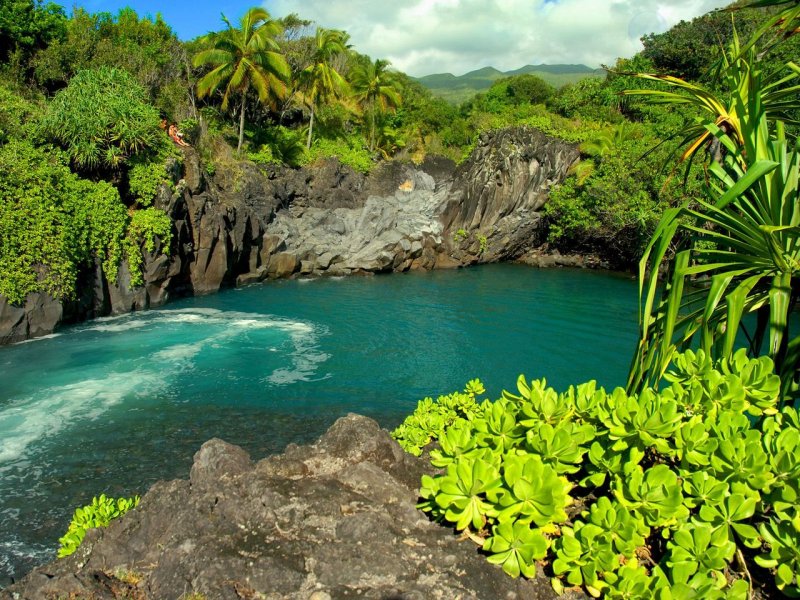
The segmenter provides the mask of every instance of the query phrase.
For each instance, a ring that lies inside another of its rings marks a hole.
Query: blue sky
[[[528,64],[582,63],[592,67],[613,63],[616,58],[630,56],[641,48],[639,37],[648,32],[661,32],[681,20],[688,20],[729,3],[724,0],[403,0],[264,0],[263,4],[275,18],[294,12],[322,26],[347,30],[355,49],[372,57],[389,59],[395,67],[415,76],[441,72],[461,73],[488,66],[509,70]],[[187,40],[222,27],[220,13],[224,12],[233,22],[255,2],[243,0],[76,0],[76,4],[92,12],[105,11],[114,12],[125,6],[133,7],[141,16],[160,13],[181,39]]]
[[[182,40],[190,40],[211,30],[219,30],[223,25],[219,14],[224,13],[232,20],[237,19],[248,8],[256,3],[245,0],[77,0],[73,3],[91,12],[99,12],[103,11],[115,13],[121,8],[131,6],[140,16],[161,14],[163,18]],[[61,0],[56,0],[71,9],[72,4],[67,4]]]

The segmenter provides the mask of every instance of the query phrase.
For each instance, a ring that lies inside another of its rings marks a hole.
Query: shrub
[[[151,254],[155,252],[157,239],[161,241],[161,246],[167,254],[171,242],[172,234],[172,221],[168,215],[161,210],[153,207],[133,211],[123,242],[126,257],[129,265],[131,277],[131,287],[143,284],[142,270],[143,260],[141,249],[142,245],[146,251]]]
[[[81,71],[71,79],[68,86],[56,95],[40,123],[41,132],[48,138],[60,144],[67,152],[74,165],[79,169],[89,171],[102,167],[117,168],[131,156],[155,145],[163,135],[158,126],[159,118],[158,111],[149,104],[146,92],[131,75],[120,69],[103,67],[98,69]]]
[[[79,270],[90,263],[95,256],[100,260],[109,279],[115,280],[122,251],[121,242],[126,227],[127,215],[116,189],[104,182],[94,183],[77,177],[67,167],[65,158],[57,153],[46,153],[25,142],[13,140],[0,147],[0,293],[14,303],[21,303],[30,292],[46,292],[56,298],[73,298]]]
[[[4,143],[10,138],[24,139],[30,136],[28,123],[33,116],[37,114],[40,109],[36,104],[16,93],[4,85],[0,83],[0,143]]]
[[[94,497],[92,503],[76,510],[70,523],[67,532],[59,539],[60,545],[58,552],[58,557],[63,558],[70,555],[76,551],[84,539],[87,530],[99,527],[107,527],[111,521],[120,517],[139,504],[140,497],[111,499],[102,494],[98,497]]]
[[[542,561],[557,591],[579,585],[593,596],[617,598],[748,598],[751,574],[773,579],[777,588],[790,595],[800,594],[800,507],[800,418],[793,407],[776,410],[781,386],[769,358],[749,359],[743,350],[730,359],[714,363],[701,351],[677,356],[668,377],[669,387],[628,396],[621,387],[609,393],[591,381],[558,394],[542,380],[529,383],[520,376],[516,395],[505,391],[499,401],[478,403],[468,392],[424,400],[393,434],[405,449],[418,454],[435,439],[439,445],[430,451],[431,463],[446,472],[422,478],[419,506],[437,520],[453,526],[481,545],[490,562],[500,565],[509,575],[533,577],[537,561]]]
[[[171,183],[166,169],[164,160],[158,159],[152,161],[148,160],[140,160],[134,159],[128,172],[129,191],[137,204],[143,207],[150,206],[155,198],[159,188],[163,184],[167,184]]]
[[[363,173],[367,173],[371,170],[375,163],[363,140],[359,138],[353,139],[328,139],[322,138],[314,141],[309,153],[309,160],[312,162],[319,159],[333,157],[338,158],[341,163]]]

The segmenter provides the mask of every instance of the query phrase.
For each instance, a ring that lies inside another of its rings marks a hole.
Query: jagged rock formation
[[[289,446],[284,453],[253,464],[244,449],[213,439],[197,451],[189,479],[157,483],[143,498],[140,506],[106,529],[90,531],[76,554],[39,568],[0,594],[0,600],[34,600],[66,597],[98,600],[119,598],[158,599],[193,597],[212,599],[294,599],[298,600],[391,599],[556,599],[548,581],[540,575],[536,580],[512,579],[482,558],[473,542],[456,538],[451,530],[431,522],[415,507],[419,479],[426,463],[405,453],[373,420],[352,414],[339,420],[312,447]],[[572,592],[561,598],[585,597]]]
[[[544,242],[540,211],[546,202],[550,188],[561,181],[579,155],[575,146],[552,138],[535,129],[527,128],[512,128],[482,135],[473,153],[455,172],[446,205],[441,209],[441,221],[454,243],[450,255],[461,264],[516,259]]]
[[[515,259],[536,248],[542,241],[539,212],[552,185],[562,179],[578,156],[577,148],[533,129],[519,127],[483,135],[471,157],[459,167],[444,159],[427,161],[419,166],[388,162],[364,177],[334,160],[298,170],[278,167],[261,170],[252,163],[240,162],[222,152],[213,177],[204,171],[194,150],[186,149],[182,178],[173,193],[164,186],[155,203],[173,217],[174,233],[171,247],[145,256],[145,285],[131,289],[128,267],[123,262],[117,281],[110,283],[98,267],[83,275],[78,300],[63,304],[43,294],[30,295],[23,307],[11,306],[0,296],[0,345],[50,333],[61,323],[159,306],[173,297],[214,292],[221,288],[274,278],[430,269]]]

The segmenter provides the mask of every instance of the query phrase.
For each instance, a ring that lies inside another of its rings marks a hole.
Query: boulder
[[[290,276],[298,270],[300,262],[295,254],[286,252],[282,252],[272,256],[269,261],[267,272],[270,278],[284,278]]]
[[[373,420],[352,414],[338,420],[313,446],[289,446],[283,454],[252,463],[246,451],[219,440],[207,441],[196,454],[189,481],[159,482],[145,495],[138,507],[104,529],[90,531],[74,555],[38,568],[23,579],[0,593],[0,600],[35,600],[62,597],[108,599],[125,597],[143,599],[183,598],[196,594],[211,599],[392,599],[556,599],[556,594],[543,576],[530,580],[509,578],[500,568],[487,562],[473,542],[455,536],[451,529],[434,523],[415,507],[418,485],[427,463],[404,452]],[[584,597],[568,591],[562,598]]]

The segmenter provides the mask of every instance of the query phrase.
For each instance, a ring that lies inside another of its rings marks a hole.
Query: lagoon
[[[623,385],[636,337],[636,283],[631,277],[612,273],[574,270],[544,270],[506,263],[456,270],[358,278],[279,281],[171,303],[161,309],[101,319],[67,328],[52,336],[0,349],[0,588],[54,557],[73,510],[103,492],[113,496],[142,494],[157,480],[188,476],[193,454],[203,442],[215,436],[244,447],[255,459],[282,451],[287,444],[310,442],[348,411],[367,415],[391,429],[414,409],[419,399],[461,389],[469,378],[481,377],[492,400],[504,389],[514,390],[519,373],[530,379],[545,377],[557,390],[591,379],[608,388]]]

